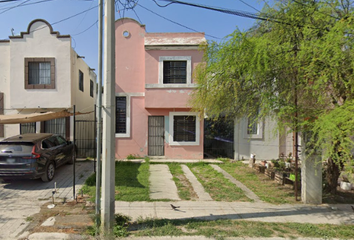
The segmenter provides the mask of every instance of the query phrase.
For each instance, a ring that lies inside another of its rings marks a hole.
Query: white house
[[[265,160],[278,159],[280,155],[289,156],[290,152],[294,157],[293,150],[293,141],[292,134],[283,133],[279,133],[276,129],[276,121],[270,117],[268,117],[263,120],[258,122],[253,122],[253,119],[244,118],[240,120],[236,120],[234,131],[234,159],[239,160],[245,159],[249,159],[251,155],[255,155],[257,159],[261,160]]]
[[[52,26],[46,21],[41,19],[36,19],[29,24],[26,32],[22,32],[17,36],[11,36],[6,40],[0,40],[0,121],[7,117],[10,124],[0,124],[0,139],[22,133],[31,132],[51,132],[61,134],[67,139],[73,139],[73,120],[72,113],[74,104],[77,112],[93,112],[89,114],[77,116],[82,119],[93,119],[94,113],[96,75],[76,52],[71,48],[71,37],[52,30]],[[41,118],[28,118],[29,114]],[[10,116],[19,117],[12,122]],[[50,112],[50,114],[42,114]]]

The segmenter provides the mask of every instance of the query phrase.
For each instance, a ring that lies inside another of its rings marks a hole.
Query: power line
[[[84,30],[76,34],[71,34],[71,36],[76,36],[81,34],[87,31],[95,25],[98,21],[97,19],[94,23]]]
[[[251,13],[242,11],[239,11],[228,9],[216,7],[206,6],[208,5],[197,4],[185,2],[174,0],[162,0],[165,1],[176,3],[183,5],[191,6],[220,12],[238,16],[242,17],[249,18],[257,20],[270,21],[274,22],[279,23],[290,25],[289,23],[283,22],[280,20],[267,16],[260,16],[256,14]]]
[[[7,9],[1,12],[0,13],[1,14],[6,12],[10,10],[20,6],[26,3],[27,2],[31,1],[30,0],[26,0],[26,1],[15,6],[11,7],[10,7]]]
[[[260,11],[254,7],[247,3],[242,0],[238,0],[241,2],[251,8],[260,13]]]
[[[28,6],[28,5],[32,5],[41,3],[46,2],[55,1],[53,0],[40,0],[40,1],[28,3],[24,4],[25,3],[21,4],[17,5],[18,6],[10,7],[5,7],[0,9],[1,10],[6,9],[10,10],[14,8]],[[18,1],[20,0],[16,0],[14,1]]]
[[[162,18],[168,21],[185,28],[190,30],[194,32],[200,32],[196,30],[179,23],[169,19],[151,10],[146,8],[146,7],[143,6],[138,3],[137,5],[142,8]],[[217,39],[222,39],[208,34],[207,34],[204,35]]]

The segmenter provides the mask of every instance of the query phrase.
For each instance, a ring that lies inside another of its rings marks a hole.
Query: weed
[[[33,219],[33,217],[29,216],[30,217],[26,217],[26,221],[29,222],[31,222]]]
[[[86,179],[85,184],[85,185],[90,186],[96,186],[96,173],[94,173]]]
[[[129,154],[127,157],[128,160],[137,159],[143,159],[143,157],[138,156],[140,155],[134,154]]]

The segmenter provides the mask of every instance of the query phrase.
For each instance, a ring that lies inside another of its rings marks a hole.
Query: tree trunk
[[[329,157],[328,162],[326,174],[326,178],[328,185],[326,185],[325,190],[325,191],[334,195],[336,194],[338,182],[338,179],[340,175],[340,169],[341,169],[337,162],[336,164],[331,157],[330,159]]]

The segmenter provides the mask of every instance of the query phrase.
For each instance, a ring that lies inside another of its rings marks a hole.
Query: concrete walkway
[[[292,222],[301,223],[324,224],[354,224],[354,215],[350,205],[336,205],[335,211],[328,205],[313,206],[311,205],[274,205],[266,203],[234,202],[200,201],[159,202],[131,202],[115,201],[115,212],[130,216],[134,220],[141,218],[174,219],[187,219],[192,218],[206,220],[226,219],[243,220],[263,222]],[[181,207],[174,211],[170,205],[171,204]]]
[[[258,196],[243,184],[242,183],[238,181],[228,173],[222,169],[218,166],[213,164],[210,165],[217,171],[223,174],[225,178],[226,178],[236,185],[238,187],[244,192],[247,197],[253,200],[255,201],[253,202],[262,202]]]
[[[211,201],[213,200],[209,194],[210,193],[205,192],[204,188],[200,182],[197,179],[188,167],[189,166],[183,165],[181,165],[183,171],[185,175],[191,184],[198,197],[198,200],[205,201]]]
[[[150,170],[150,175],[149,179],[150,183],[150,198],[155,200],[159,199],[163,199],[180,200],[180,199],[177,192],[178,191],[174,181],[173,182],[173,177],[171,173],[170,172],[169,167],[165,164],[160,164],[156,165],[150,165],[149,172]]]

